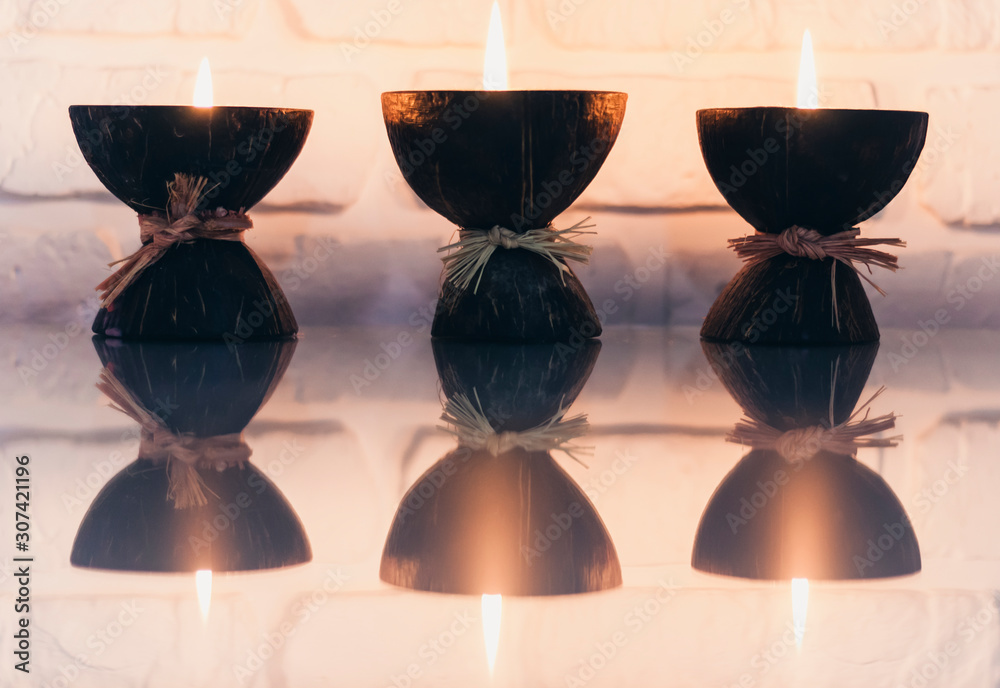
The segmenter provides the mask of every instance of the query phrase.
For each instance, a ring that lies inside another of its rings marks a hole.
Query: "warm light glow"
[[[482,599],[482,611],[483,633],[488,663],[491,677],[493,675],[499,640],[502,612],[502,594],[483,594]]]
[[[807,578],[793,578],[791,583],[792,590],[793,629],[797,648],[801,648],[802,643],[806,627],[806,621],[809,597],[809,583]]]
[[[207,57],[202,60],[199,69],[193,95],[193,106],[203,108],[209,108],[213,106],[213,90],[212,77],[208,59]]]
[[[207,622],[211,603],[212,587],[212,577],[213,575],[211,570],[198,570],[196,573],[196,585],[198,602],[203,621]]]
[[[806,29],[803,36],[797,90],[797,107],[812,109],[819,108],[819,96],[812,39],[810,31]]]
[[[484,89],[490,91],[508,89],[508,73],[503,30],[499,6],[495,0],[492,8],[491,17],[487,41],[484,65],[483,81]]]

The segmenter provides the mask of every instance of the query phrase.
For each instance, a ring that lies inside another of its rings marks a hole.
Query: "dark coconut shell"
[[[596,363],[601,347],[599,341],[582,339],[572,344],[511,344],[463,342],[446,340],[433,340],[434,357],[443,392],[450,399],[461,393],[474,402],[477,397],[484,413],[496,431],[523,431],[546,422],[557,414],[560,408],[569,408],[583,389]]]
[[[742,459],[717,488],[704,511],[696,533],[691,566],[708,573],[758,580],[787,580],[798,577],[813,580],[854,580],[892,577],[916,573],[922,568],[919,546],[910,520],[895,494],[878,474],[848,456],[822,451],[809,460],[792,465],[773,450],[754,450]]]
[[[233,572],[280,568],[308,562],[312,557],[310,545],[300,519],[277,487],[260,471],[248,462],[218,471],[213,467],[198,470],[209,502],[205,506],[177,509],[167,497],[170,488],[166,463],[140,458],[111,479],[100,491],[85,515],[73,544],[70,563],[78,567],[125,571],[162,572],[190,572],[207,569],[217,572]]]
[[[706,315],[700,335],[708,340],[783,345],[837,345],[879,341],[880,334],[870,303],[859,276],[849,267],[830,258],[815,260],[783,254],[754,265],[745,265],[723,289]],[[833,313],[834,287],[830,279],[834,268],[839,329]]]
[[[577,198],[596,175],[617,138],[625,112],[627,93],[582,91],[407,91],[382,93],[383,114],[392,150],[407,182],[424,203],[456,225],[467,228],[491,229],[496,223],[516,231],[545,227]],[[512,217],[517,215],[526,221],[520,227]]]
[[[493,342],[567,342],[578,337],[592,338],[602,334],[601,322],[590,299],[574,272],[563,273],[548,260],[530,251],[497,249],[484,267],[478,290],[474,294],[473,287],[462,290],[448,280],[444,282],[432,325],[432,337]]]
[[[879,212],[901,190],[915,166],[925,141],[928,113],[911,111],[753,107],[708,109],[697,111],[698,139],[708,171],[731,207],[759,232],[778,232],[797,224],[829,235],[847,229]]]
[[[106,308],[100,308],[91,327],[95,334],[124,339],[182,341],[186,340],[219,341],[236,344],[246,341],[288,338],[296,336],[298,325],[287,299],[271,272],[260,258],[243,242],[198,239],[188,243],[176,244],[169,248],[158,261],[149,266]]]
[[[722,384],[749,417],[781,431],[786,431],[826,423],[841,424],[849,419],[860,399],[879,348],[878,343],[823,347],[804,347],[748,345],[702,341],[702,348]]]
[[[267,400],[285,373],[296,348],[296,341],[248,342],[234,349],[220,343],[123,342],[119,340],[94,337],[93,342],[101,361],[145,408],[158,414],[168,429],[177,434],[191,434],[202,437],[214,436],[241,432]]]
[[[459,448],[434,465],[412,486],[401,502],[387,536],[380,567],[380,578],[389,584],[416,590],[467,595],[498,594],[518,596],[555,595],[594,592],[622,585],[620,563],[609,532],[585,494],[547,453],[515,450],[494,457],[485,452]]]
[[[69,107],[70,119],[84,158],[107,189],[139,214],[165,210],[168,202],[167,185],[177,173],[209,178],[209,190],[205,201],[206,209],[248,210],[257,203],[281,180],[302,150],[313,120],[312,110],[246,107],[226,107],[198,108],[186,106],[78,105]]]

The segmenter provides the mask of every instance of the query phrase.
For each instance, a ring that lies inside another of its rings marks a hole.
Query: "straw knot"
[[[165,213],[158,212],[138,215],[142,245],[133,254],[109,265],[123,264],[117,271],[98,285],[97,290],[101,291],[101,308],[111,308],[114,301],[145,269],[159,260],[171,246],[180,243],[189,243],[198,239],[242,241],[242,233],[254,225],[246,213],[218,208],[213,211],[199,211],[208,179],[175,173],[174,181],[168,184],[168,205]]]
[[[505,431],[498,434],[494,433],[485,435],[482,440],[483,446],[482,448],[492,456],[498,456],[509,451],[517,446],[517,434],[509,431]]]
[[[549,260],[559,271],[564,283],[566,273],[571,272],[566,262],[571,260],[584,264],[588,263],[593,248],[573,241],[577,236],[596,233],[583,230],[596,226],[588,223],[590,216],[569,228],[558,231],[551,226],[519,233],[496,224],[490,229],[460,228],[458,241],[438,249],[439,253],[455,250],[442,258],[444,265],[444,278],[464,291],[474,280],[473,294],[477,292],[486,265],[497,247],[509,250],[518,249],[531,251]]]
[[[168,428],[163,418],[150,410],[117,378],[110,367],[105,367],[101,372],[97,387],[112,401],[112,407],[140,424],[141,432],[139,456],[148,460],[166,463],[169,489],[166,498],[174,503],[176,510],[204,506],[209,502],[204,493],[207,489],[196,467],[211,466],[220,471],[229,466],[241,464],[249,460],[252,452],[240,433],[201,437],[186,433],[176,433]]]
[[[518,234],[512,230],[496,225],[487,233],[487,238],[490,244],[501,247],[505,249],[515,249],[521,247],[518,238]]]
[[[897,256],[871,247],[878,245],[905,247],[905,242],[897,238],[861,238],[859,229],[855,228],[829,235],[822,235],[818,231],[793,225],[779,233],[759,232],[754,235],[731,240],[727,243],[748,266],[756,265],[783,254],[815,260],[833,259],[831,267],[832,320],[839,332],[840,326],[836,280],[836,266],[838,262],[845,265],[868,283],[884,297],[887,293],[859,270],[857,263],[865,266],[869,274],[873,265],[895,271],[899,268]]]
[[[828,256],[821,243],[822,235],[817,231],[794,226],[780,233],[776,239],[777,246],[784,252],[793,256],[804,257],[816,260],[822,260]]]
[[[742,419],[726,437],[727,441],[748,445],[755,449],[774,450],[791,464],[809,460],[821,451],[854,456],[859,447],[894,447],[902,438],[898,436],[875,438],[868,436],[895,428],[896,414],[890,413],[869,419],[868,408],[873,401],[885,391],[882,386],[844,422],[838,425],[816,425],[784,431],[775,428],[760,420],[749,418]]]
[[[529,451],[562,451],[583,465],[579,455],[592,453],[592,447],[582,447],[572,444],[572,440],[584,435],[590,430],[586,414],[579,414],[570,418],[564,418],[568,408],[561,406],[553,416],[537,426],[521,431],[496,431],[483,411],[477,392],[473,390],[474,403],[465,394],[457,394],[447,400],[441,418],[447,425],[438,427],[456,436],[461,446],[484,451],[495,457],[517,448]]]
[[[775,450],[790,463],[811,459],[822,447],[827,430],[820,425],[786,431],[774,440]]]

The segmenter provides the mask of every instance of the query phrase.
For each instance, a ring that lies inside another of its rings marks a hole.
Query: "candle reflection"
[[[809,582],[807,578],[793,578],[791,583],[792,597],[793,625],[796,647],[800,650],[806,629],[806,622],[809,598]]]
[[[205,570],[198,570],[195,575],[195,581],[199,608],[203,622],[207,623],[211,604],[213,573],[209,568]]]
[[[882,477],[856,459],[858,447],[892,447],[902,438],[880,436],[895,425],[893,413],[869,417],[867,407],[879,394],[874,394],[855,411],[878,349],[877,345],[808,348],[749,346],[738,356],[727,345],[706,343],[702,346],[723,383],[747,414],[727,438],[751,448],[719,485],[704,511],[696,535],[691,564],[704,572],[761,580],[804,580],[793,585],[797,600],[808,597],[807,579],[849,580],[891,577],[915,573],[921,569],[920,551],[913,528],[902,504]],[[796,637],[799,642],[804,631],[805,601],[797,611]]]
[[[482,611],[483,634],[488,665],[491,677],[493,676],[499,641],[502,613],[502,594],[483,594],[481,603]]]
[[[199,600],[206,615],[211,573],[281,568],[310,561],[311,548],[302,523],[289,502],[267,475],[250,461],[252,451],[241,433],[268,398],[291,360],[296,342],[245,343],[231,350],[227,345],[204,343],[158,344],[96,339],[95,344],[104,365],[98,387],[111,399],[112,407],[137,422],[138,456],[105,484],[86,511],[73,544],[70,561],[75,566],[108,570],[189,573],[197,571]]]
[[[415,590],[484,596],[484,632],[499,632],[499,595],[531,596],[571,594],[609,589],[621,585],[621,570],[616,551],[606,527],[585,493],[552,457],[557,449],[574,457],[581,449],[573,440],[586,431],[585,419],[566,415],[592,369],[601,345],[589,342],[572,352],[555,345],[502,345],[435,340],[433,347],[446,403],[442,419],[457,438],[458,446],[426,471],[403,496],[387,536],[380,567],[380,578],[388,583]],[[487,652],[492,644],[487,634]]]

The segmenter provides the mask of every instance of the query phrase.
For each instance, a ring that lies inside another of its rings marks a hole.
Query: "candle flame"
[[[491,677],[493,676],[495,663],[498,647],[502,613],[502,594],[483,594],[482,599],[482,611],[483,633],[488,664]]]
[[[483,83],[485,90],[490,91],[508,89],[508,72],[504,37],[499,5],[495,0],[492,7],[484,64]]]
[[[812,109],[818,108],[818,88],[812,39],[810,30],[806,29],[803,36],[797,90],[797,107],[801,108]]]
[[[193,99],[193,106],[201,108],[211,108],[213,105],[213,90],[212,77],[208,59],[206,56],[201,62],[198,73],[194,90]]]
[[[809,582],[807,578],[793,578],[791,583],[792,593],[793,626],[796,646],[800,650],[806,629],[806,621],[809,597]]]
[[[211,603],[213,574],[211,570],[198,570],[195,577],[198,602],[203,622],[207,622]]]

